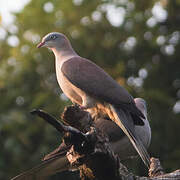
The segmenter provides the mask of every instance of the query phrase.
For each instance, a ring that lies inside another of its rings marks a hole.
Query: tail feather
[[[37,166],[11,179],[12,180],[39,180],[44,179],[44,178],[57,173],[58,172],[64,171],[69,169],[70,167],[69,161],[68,160],[66,156],[56,156],[56,157],[43,162]]]
[[[134,147],[140,156],[144,163],[149,169],[150,165],[150,157],[146,149],[139,138],[135,133],[133,120],[129,112],[126,112],[121,109],[114,107],[116,106],[110,105],[111,110],[113,113],[115,123],[119,126],[128,137]]]

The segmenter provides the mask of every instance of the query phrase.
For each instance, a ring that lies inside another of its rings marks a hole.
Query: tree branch
[[[42,118],[47,122],[57,129],[61,133],[65,133],[63,138],[66,145],[72,145],[67,154],[67,157],[72,166],[77,167],[80,171],[80,175],[82,180],[94,179],[103,180],[107,180],[111,179],[116,180],[123,179],[130,180],[134,179],[141,180],[152,179],[150,180],[165,179],[180,179],[180,170],[177,170],[171,173],[165,174],[162,168],[158,159],[151,158],[151,165],[149,171],[149,177],[142,177],[136,176],[128,171],[126,167],[122,164],[117,156],[113,152],[110,145],[109,140],[106,135],[102,133],[99,129],[96,129],[93,125],[93,120],[88,112],[82,110],[77,106],[70,106],[66,107],[62,115],[62,118],[66,124],[66,125],[58,121],[52,116],[45,112],[41,110],[35,110],[30,113],[37,115]],[[51,153],[48,157],[51,158]]]

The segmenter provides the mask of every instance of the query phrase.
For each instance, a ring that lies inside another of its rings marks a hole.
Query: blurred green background
[[[60,140],[60,137],[56,131],[42,120],[32,116],[28,112],[35,108],[41,108],[58,117],[66,104],[71,104],[64,95],[57,84],[54,67],[54,57],[52,53],[46,49],[37,49],[36,45],[44,35],[50,32],[55,31],[64,33],[70,40],[75,50],[82,56],[90,59],[106,70],[115,79],[121,84],[127,88],[134,97],[142,97],[147,101],[149,118],[152,130],[152,140],[149,151],[152,156],[159,157],[163,166],[167,172],[180,168],[180,139],[180,55],[180,0],[92,0],[28,0],[26,6],[13,14],[13,22],[6,24],[6,16],[1,16],[0,31],[0,148],[0,179],[6,180],[13,176],[38,164],[43,156],[55,148]],[[131,168],[138,174],[144,174],[144,166],[140,160],[133,160],[137,168]],[[79,179],[74,175],[68,175],[68,173],[63,173],[53,177],[53,179]],[[5,5],[9,6],[12,1],[7,0]],[[16,5],[22,5],[20,0]],[[0,0],[0,7],[4,1]]]

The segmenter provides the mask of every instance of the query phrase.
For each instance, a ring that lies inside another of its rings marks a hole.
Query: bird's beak
[[[37,48],[40,48],[44,46],[45,44],[45,42],[40,42],[37,46]]]

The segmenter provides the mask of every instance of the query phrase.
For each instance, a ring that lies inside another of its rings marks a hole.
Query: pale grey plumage
[[[56,59],[56,73],[58,82],[60,86],[63,91],[72,101],[89,110],[93,112],[93,108],[109,116],[123,131],[127,135],[134,147],[137,151],[146,165],[149,166],[149,162],[150,163],[148,154],[142,143],[135,130],[135,125],[144,125],[142,118],[144,118],[143,114],[135,105],[135,103],[131,95],[122,87],[115,81],[102,69],[95,64],[88,60],[77,55],[73,49],[69,41],[63,34],[59,33],[50,33],[44,37],[42,41],[38,46],[39,47],[44,46],[50,48],[54,52]]]

